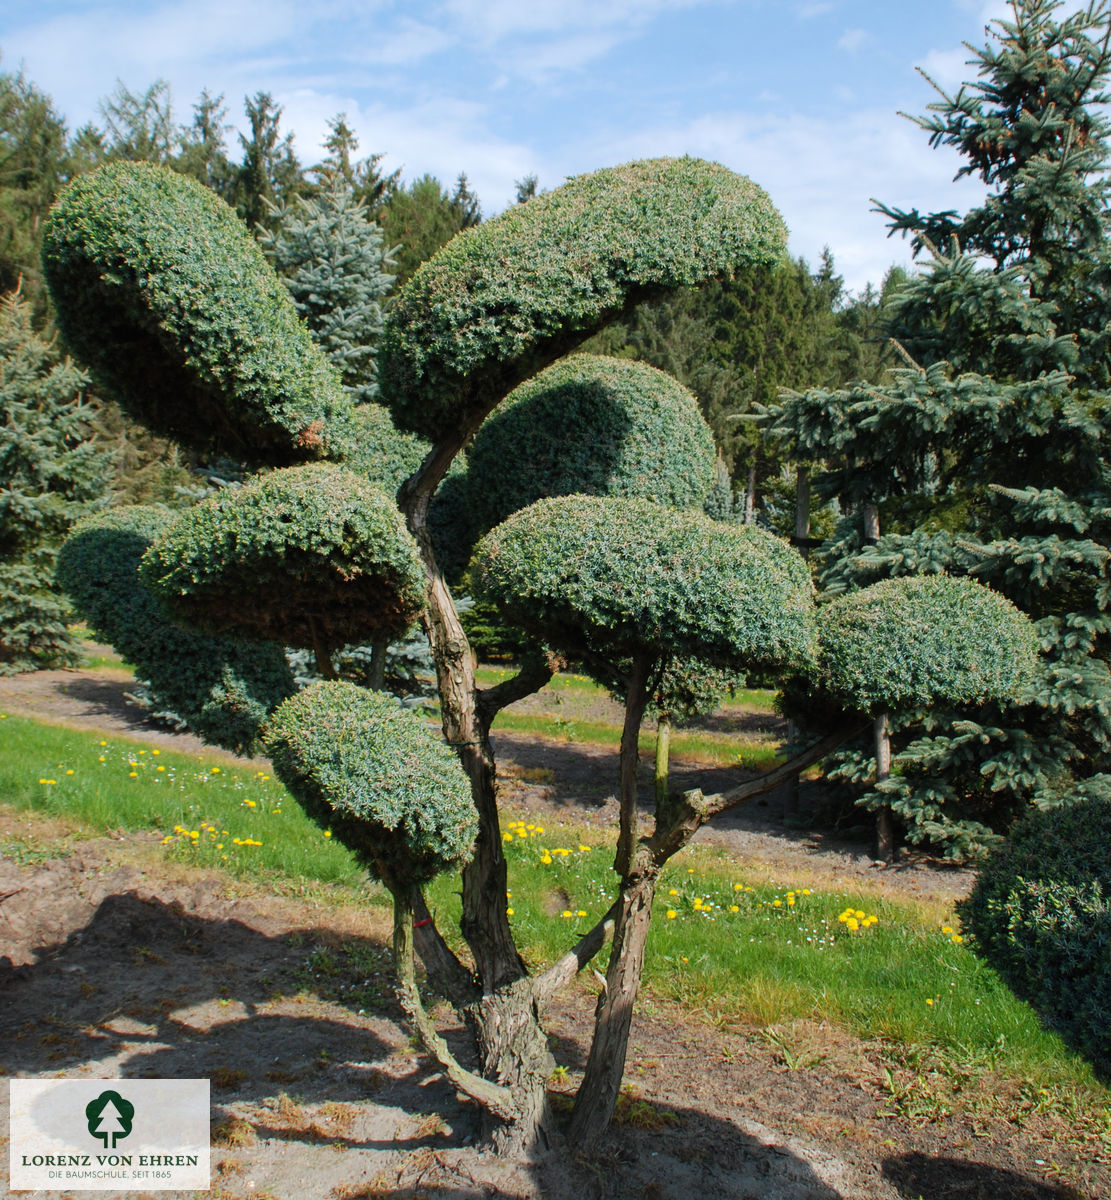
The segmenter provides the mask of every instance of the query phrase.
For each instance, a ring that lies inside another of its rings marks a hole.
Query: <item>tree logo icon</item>
[[[132,1131],[132,1123],[135,1110],[133,1105],[114,1090],[106,1090],[87,1105],[85,1109],[89,1133],[94,1137],[102,1139],[106,1149],[115,1149],[118,1139],[127,1137]]]

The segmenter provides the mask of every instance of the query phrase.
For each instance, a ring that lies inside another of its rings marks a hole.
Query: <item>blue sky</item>
[[[137,92],[161,76],[171,84],[178,120],[187,121],[202,87],[225,95],[229,124],[241,124],[243,95],[269,90],[284,108],[283,127],[293,131],[302,162],[317,162],[328,117],[345,111],[364,152],[379,151],[409,179],[429,171],[449,184],[464,170],[490,216],[512,201],[515,180],[533,172],[547,188],[568,176],[640,157],[687,153],[719,161],[766,187],[791,229],[791,250],[814,263],[826,243],[851,289],[878,282],[891,263],[908,261],[904,243],[888,240],[882,219],[869,211],[872,196],[899,207],[967,207],[978,194],[973,184],[953,185],[956,159],[928,148],[927,137],[897,112],[921,113],[935,94],[914,68],[923,66],[942,86],[953,87],[970,74],[962,41],[983,45],[985,24],[1010,10],[999,0],[664,0],[188,0],[106,3],[101,0],[0,0],[0,51],[3,69],[25,68],[29,78],[52,97],[71,128],[99,119],[98,103],[120,80]]]

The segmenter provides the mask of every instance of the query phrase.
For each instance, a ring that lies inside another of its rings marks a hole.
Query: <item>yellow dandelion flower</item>
[[[506,912],[507,916],[513,916],[515,911],[513,907],[507,907]]]
[[[772,903],[774,908],[782,907],[782,903],[779,899],[775,899]]]
[[[589,852],[591,848],[587,845],[583,844],[579,844],[578,848],[579,852]]]
[[[564,918],[572,918],[573,914],[570,910],[564,910],[561,915]]]
[[[952,927],[946,925],[942,927],[941,932],[945,935],[952,935],[953,931]]]
[[[333,836],[331,830],[325,830],[323,836],[326,838],[330,838]]]
[[[679,894],[678,889],[673,888],[669,890],[669,896],[676,896]]]
[[[129,773],[129,777],[134,778],[138,777],[137,776],[137,772],[136,771],[132,771],[130,772]]]
[[[925,1002],[928,1006],[933,1006],[934,1002],[933,998],[927,998]]]
[[[543,865],[551,865],[553,861],[550,855],[546,854],[541,856],[540,861]]]
[[[577,910],[576,916],[580,918],[584,918],[588,915],[586,910]]]
[[[162,765],[160,765],[155,769],[159,772],[165,772],[166,768]]]
[[[959,944],[963,943],[963,939],[962,935],[954,934],[949,940],[954,943]]]
[[[668,909],[666,912],[666,919],[671,920],[676,919],[677,915],[676,910],[672,909]]]
[[[733,913],[739,913],[739,905],[731,905],[728,910]]]
[[[159,756],[161,751],[157,749],[153,749],[151,752],[153,756]]]
[[[855,917],[847,917],[845,923],[847,927],[850,931],[855,931],[859,928],[859,923]]]
[[[808,895],[812,894],[811,889],[807,888],[803,888],[801,894]]]
[[[73,769],[67,769],[66,774],[68,776],[72,775],[75,773]]]
[[[213,767],[210,772],[212,775],[220,773],[220,767]]]
[[[106,760],[105,756],[101,755],[102,756],[98,756],[98,761],[103,764]]]

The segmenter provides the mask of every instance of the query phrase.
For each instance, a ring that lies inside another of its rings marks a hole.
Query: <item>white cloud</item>
[[[871,40],[868,32],[860,28],[846,29],[838,40],[838,47],[851,53],[858,51]]]
[[[837,5],[830,0],[818,0],[818,2],[805,4],[801,7],[798,13],[799,18],[803,20],[807,20],[826,15],[832,12],[836,9]]]
[[[577,33],[588,30],[607,29],[633,31],[664,11],[685,9],[706,0],[607,0],[603,4],[593,0],[532,0],[526,3],[521,0],[446,0],[444,7],[458,22],[460,27],[476,40],[491,43],[514,37],[556,33]]]
[[[590,162],[615,162],[654,155],[687,153],[714,160],[750,177],[766,189],[783,214],[791,232],[791,252],[815,263],[824,245],[832,247],[837,267],[853,291],[870,282],[878,284],[891,263],[910,261],[906,243],[885,240],[883,218],[871,211],[873,197],[893,206],[928,210],[969,207],[983,191],[970,181],[954,186],[955,158],[947,152],[930,150],[921,132],[887,111],[862,111],[849,118],[822,120],[799,116],[771,118],[738,111],[709,114],[679,126],[647,128],[609,144],[590,147]],[[589,168],[575,164],[569,170]]]

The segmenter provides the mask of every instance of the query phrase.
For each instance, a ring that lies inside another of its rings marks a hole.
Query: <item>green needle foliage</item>
[[[1005,845],[991,854],[982,868],[971,896],[961,906],[962,917],[975,937],[974,949],[989,960],[1020,997],[1028,1001],[1046,1022],[1089,1059],[1104,1077],[1111,1075],[1111,1028],[1107,1020],[1111,997],[1111,800],[1077,793],[1066,806],[1029,815],[1012,832]]]
[[[82,401],[87,377],[67,359],[60,362],[52,346],[33,331],[29,306],[16,291],[0,299],[0,674],[43,666],[71,664],[80,656],[66,627],[68,608],[53,584],[54,566],[59,545],[77,518],[104,504],[114,455],[95,445],[89,422],[92,414]]]
[[[575,355],[558,362],[518,388],[495,410],[477,433],[469,458],[467,477],[469,509],[476,531],[485,532],[518,510],[539,499],[572,494],[640,496],[674,508],[700,507],[712,485],[715,453],[712,436],[693,396],[672,377],[642,363],[590,355]]]
[[[762,189],[718,165],[686,158],[649,160],[581,176],[456,237],[416,273],[395,300],[380,354],[380,381],[400,425],[434,440],[451,429],[475,427],[490,408],[538,369],[566,353],[632,303],[661,289],[691,284],[780,256],[787,236],[782,221]]]
[[[276,773],[312,819],[331,832],[392,889],[425,882],[440,872],[469,859],[477,828],[477,815],[471,800],[469,783],[456,755],[428,731],[423,719],[387,695],[342,682],[324,682],[303,691],[280,707],[267,726],[266,743]]]
[[[144,558],[139,577],[179,615],[206,629],[235,628],[252,637],[298,647],[333,649],[371,637],[402,633],[418,615],[424,592],[424,574],[416,546],[390,496],[345,469],[319,464],[273,471],[239,488],[225,490],[182,514],[159,536]]]
[[[811,579],[800,557],[786,543],[755,527],[717,524],[699,512],[669,509],[646,500],[574,496],[540,501],[514,515],[486,536],[476,549],[474,577],[479,594],[496,601],[512,622],[578,659],[584,652],[602,655],[609,660],[633,657],[647,649],[659,656],[692,656],[720,666],[770,665],[804,667],[814,661],[816,650]]]
[[[819,622],[821,653],[820,674],[824,685],[866,712],[925,707],[933,703],[968,703],[1012,695],[1033,680],[1037,665],[1038,643],[1031,623],[1009,600],[970,580],[931,575],[885,581],[836,599],[822,609]]]
[[[44,270],[58,310],[59,326],[70,347],[91,369],[104,390],[156,432],[208,451],[222,451],[237,459],[284,463],[340,453],[349,401],[260,250],[228,205],[197,181],[150,164],[117,162],[76,180],[56,202],[44,232]]]
[[[112,509],[86,517],[76,525],[58,555],[57,579],[92,632],[117,649],[149,686],[154,706],[167,716],[176,717],[205,740],[240,753],[257,749],[260,728],[272,710],[294,690],[293,678],[280,647],[198,634],[174,621],[154,595],[137,582],[141,557],[171,522],[171,512],[151,505]]]

